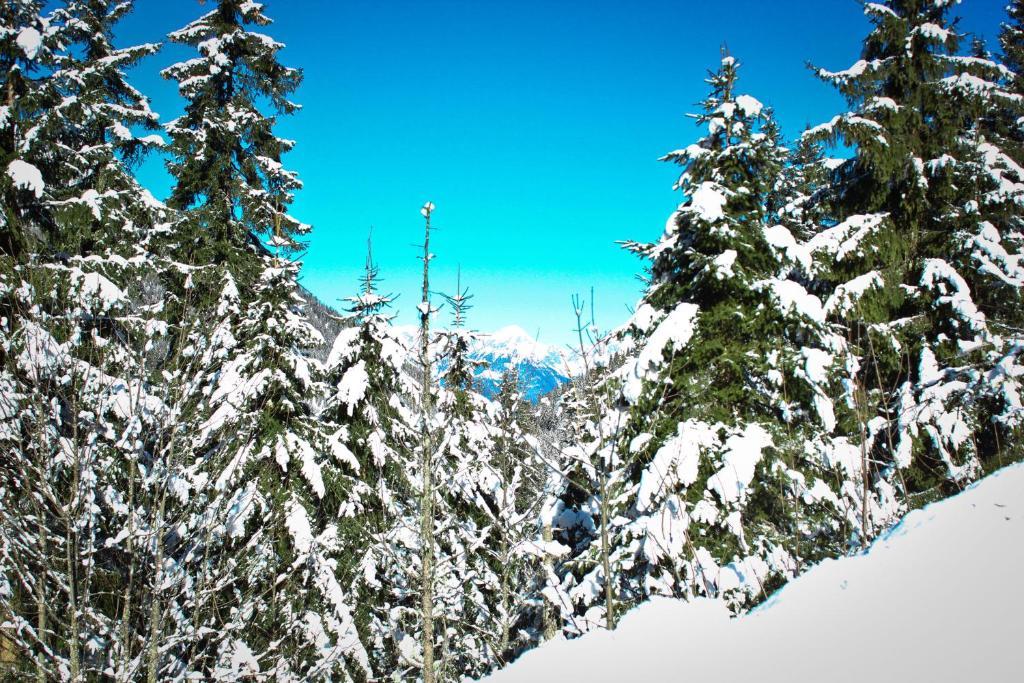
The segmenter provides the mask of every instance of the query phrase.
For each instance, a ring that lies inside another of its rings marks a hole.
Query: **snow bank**
[[[688,603],[662,598],[627,613],[615,632],[597,631],[574,641],[556,641],[543,646],[487,680],[497,683],[548,681],[758,681],[762,683],[804,681],[856,682],[915,681],[1018,681],[1024,666],[1024,590],[1019,579],[1024,559],[1024,465],[1015,465],[983,480],[960,495],[914,512],[862,555],[823,562],[775,594],[765,605],[739,620],[730,620],[725,605],[708,599]]]

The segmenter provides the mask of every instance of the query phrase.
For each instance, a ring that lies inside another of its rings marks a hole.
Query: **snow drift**
[[[958,681],[1017,681],[1024,670],[1024,465],[1011,466],[983,480],[957,496],[913,512],[862,554],[821,563],[779,591],[758,609],[740,619],[730,619],[723,603],[704,599],[688,603],[664,598],[654,600],[626,614],[615,632],[594,632],[574,641],[555,641],[535,650],[487,680],[497,683],[552,681],[749,681],[790,683],[794,681]]]

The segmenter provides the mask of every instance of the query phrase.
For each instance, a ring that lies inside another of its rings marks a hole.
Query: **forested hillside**
[[[891,0],[863,5],[871,26],[856,64],[815,66],[812,74],[843,94],[849,110],[804,131],[782,131],[771,109],[743,88],[742,55],[709,56],[707,95],[665,161],[679,166],[679,205],[655,243],[625,242],[646,275],[644,293],[627,323],[607,334],[596,329],[586,301],[575,299],[578,344],[556,390],[534,402],[536,377],[523,379],[515,351],[485,369],[466,288],[438,295],[431,282],[433,202],[410,206],[410,222],[422,227],[422,291],[415,334],[392,325],[395,304],[368,245],[364,275],[338,313],[320,303],[298,283],[307,226],[289,210],[303,182],[284,165],[292,146],[324,142],[277,136],[278,120],[297,111],[303,72],[282,63],[267,9],[253,0],[210,0],[203,15],[166,37],[192,55],[161,73],[178,87],[185,113],[164,123],[125,75],[161,45],[116,46],[113,36],[132,0],[7,0],[0,8],[0,670],[0,680],[449,681],[483,677],[547,640],[613,627],[624,611],[654,596],[722,598],[738,614],[819,562],[861,551],[913,510],[961,491],[977,478],[1022,458],[1024,359],[1024,0],[1012,0],[996,46],[960,35],[953,0]],[[161,202],[135,177],[140,159],[163,154],[174,188]]]

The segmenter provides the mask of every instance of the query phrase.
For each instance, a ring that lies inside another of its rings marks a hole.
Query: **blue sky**
[[[292,213],[314,227],[304,260],[303,283],[329,305],[354,292],[364,262],[366,236],[373,225],[375,255],[389,290],[400,296],[395,306],[399,324],[413,322],[421,275],[414,245],[422,242],[421,204],[435,202],[432,281],[435,291],[453,291],[458,266],[475,299],[469,326],[484,332],[515,323],[547,343],[566,343],[572,338],[571,294],[594,291],[598,325],[606,329],[622,323],[640,292],[641,263],[615,245],[617,239],[656,240],[680,196],[671,190],[677,169],[656,160],[664,153],[692,142],[699,131],[685,116],[706,93],[706,69],[716,67],[723,42],[742,63],[742,90],[774,107],[788,137],[843,110],[843,100],[809,73],[806,62],[838,70],[856,61],[867,25],[855,0],[736,0],[726,3],[645,1],[481,0],[271,0],[264,5],[276,24],[264,30],[286,45],[281,61],[304,70],[305,82],[295,97],[304,110],[279,124],[278,133],[299,143],[284,161],[305,181]],[[117,42],[156,42],[209,9],[195,0],[137,0],[135,12],[120,25]],[[160,68],[193,55],[180,46],[167,46],[161,54],[142,63],[131,75],[166,121],[178,115],[183,105],[173,85],[158,78]],[[1003,14],[1003,0],[966,0],[959,9],[962,30],[982,34],[993,46]],[[141,180],[162,199],[170,186],[159,157],[140,168]]]

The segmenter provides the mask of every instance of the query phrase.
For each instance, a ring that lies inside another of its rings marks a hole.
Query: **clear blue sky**
[[[436,291],[453,291],[457,266],[475,297],[469,324],[482,332],[515,323],[549,343],[569,342],[573,323],[569,296],[595,289],[598,324],[605,329],[622,323],[639,294],[641,264],[614,244],[622,239],[655,240],[680,198],[671,188],[677,170],[656,158],[693,141],[699,130],[685,116],[706,93],[705,70],[716,67],[723,42],[742,63],[742,89],[774,108],[789,138],[844,109],[840,97],[809,74],[805,62],[836,69],[855,62],[867,25],[856,0],[734,0],[729,3],[672,1],[456,0],[270,0],[264,4],[275,24],[264,30],[287,45],[281,61],[304,70],[305,81],[295,98],[305,109],[279,125],[278,133],[299,143],[285,161],[306,183],[292,210],[298,218],[314,226],[303,268],[303,283],[329,305],[354,292],[364,262],[367,231],[374,225],[375,254],[389,289],[398,295],[398,323],[413,322],[421,275],[414,245],[422,242],[421,204],[428,199],[436,203],[432,280]],[[209,9],[195,0],[137,0],[136,11],[120,26],[118,43],[155,42]],[[186,49],[168,44],[160,55],[144,62],[131,76],[166,122],[180,113],[182,104],[173,85],[157,77],[162,66],[193,55]],[[1004,6],[1003,0],[964,0],[961,30],[982,34],[994,45]],[[167,196],[168,180],[158,158],[139,169],[142,180],[159,197]]]

